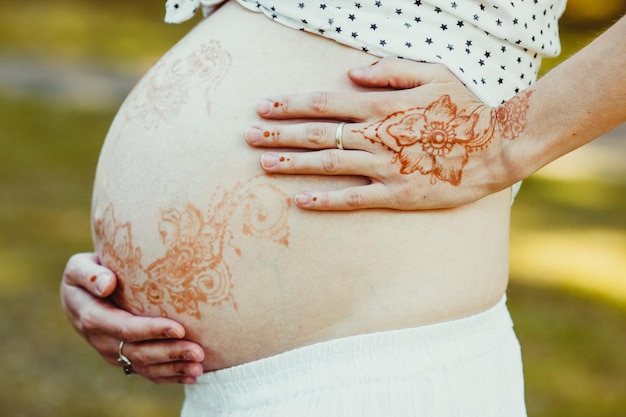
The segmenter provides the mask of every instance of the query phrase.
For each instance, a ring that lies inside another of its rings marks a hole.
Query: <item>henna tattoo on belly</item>
[[[189,98],[189,93],[195,90],[201,90],[207,104],[207,110],[210,110],[209,92],[216,88],[229,71],[232,61],[231,55],[223,49],[218,41],[212,40],[202,44],[191,52],[188,56],[181,58],[174,58],[173,52],[167,53],[146,75],[129,96],[129,106],[125,113],[127,120],[137,119],[143,121],[146,129],[158,128],[160,123],[172,120],[182,112],[183,107]]]
[[[236,241],[242,235],[271,241],[275,244],[287,246],[289,237],[288,212],[292,201],[282,191],[270,184],[260,182],[258,176],[242,184],[238,183],[231,191],[224,190],[216,192],[210,207],[203,211],[191,203],[182,208],[169,208],[161,210],[159,232],[163,246],[163,255],[146,266],[142,258],[142,248],[133,242],[132,224],[116,218],[113,204],[109,204],[101,217],[94,220],[94,232],[97,251],[102,262],[120,278],[120,286],[113,297],[120,306],[137,313],[155,312],[154,306],[162,316],[168,316],[172,313],[184,314],[201,319],[201,305],[218,306],[229,302],[237,312],[238,307],[233,293],[234,279],[231,267],[239,257],[244,256]]]
[[[458,186],[461,182],[463,170],[468,161],[470,153],[489,147],[497,131],[503,139],[512,140],[518,138],[527,125],[526,113],[529,107],[529,98],[534,91],[527,91],[518,95],[490,112],[482,112],[478,109],[468,113],[452,102],[449,95],[444,95],[426,107],[417,107],[391,114],[381,121],[372,124],[361,130],[354,130],[355,133],[360,133],[370,142],[379,144],[394,154],[393,162],[400,162],[400,173],[405,174],[412,174],[417,171],[424,175],[430,175],[431,184],[436,183],[437,179]]]

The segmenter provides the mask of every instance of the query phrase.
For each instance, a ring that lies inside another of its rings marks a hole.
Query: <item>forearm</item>
[[[626,121],[626,41],[626,16],[576,54],[555,68],[542,78],[529,90],[519,94],[526,94],[530,91],[530,95],[526,129],[518,139],[505,144],[509,171],[519,179],[526,177],[550,162],[587,143]]]

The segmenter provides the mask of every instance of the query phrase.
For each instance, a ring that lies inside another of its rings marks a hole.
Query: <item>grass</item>
[[[141,379],[123,377],[121,370],[105,363],[69,328],[58,300],[58,285],[64,265],[71,253],[90,250],[89,219],[90,191],[98,152],[116,108],[80,107],[34,95],[13,96],[0,90],[0,335],[0,364],[4,377],[0,381],[0,415],[13,417],[58,416],[70,417],[147,416],[156,417],[178,415],[183,392],[179,386],[156,386]],[[626,183],[602,176],[558,179],[538,174],[526,181],[513,209],[510,307],[524,352],[529,416],[534,417],[618,417],[626,408],[626,363],[622,347],[626,346],[626,219]],[[72,62],[93,62],[112,67],[142,69],[160,55],[190,26],[174,27],[162,25],[160,8],[147,1],[126,2],[119,0],[108,2],[70,0],[17,2],[0,1],[0,6],[12,13],[0,13],[0,57],[21,54],[46,62],[59,58]],[[571,54],[570,45],[581,46],[594,31],[586,31],[566,44],[565,55]]]

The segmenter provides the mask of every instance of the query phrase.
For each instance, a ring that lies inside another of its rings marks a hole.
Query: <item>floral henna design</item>
[[[495,113],[501,137],[510,140],[516,139],[523,131],[527,124],[527,120],[526,116],[529,108],[529,98],[534,91],[531,90],[515,96],[508,101],[497,108]]]
[[[167,209],[162,211],[159,231],[164,247],[164,254],[146,267],[142,265],[142,252],[140,247],[134,245],[132,239],[132,228],[129,222],[122,223],[117,220],[112,205],[108,206],[102,217],[95,222],[94,229],[99,255],[103,263],[120,277],[120,288],[115,294],[115,300],[121,306],[135,312],[146,313],[153,305],[162,316],[168,316],[171,311],[186,314],[201,319],[200,305],[217,306],[227,302],[238,309],[233,293],[233,277],[230,267],[236,256],[243,255],[234,241],[239,232],[251,237],[270,240],[277,244],[287,246],[289,237],[288,212],[291,201],[281,190],[269,184],[260,184],[254,179],[242,185],[238,183],[232,191],[223,191],[205,213],[190,203],[182,209]]]
[[[481,108],[468,113],[456,106],[448,95],[444,95],[436,101],[424,108],[418,107],[393,113],[381,121],[354,132],[363,134],[365,138],[373,143],[377,143],[395,154],[393,162],[400,161],[402,174],[411,174],[417,171],[424,175],[431,175],[431,185],[438,179],[457,186],[461,183],[463,168],[467,163],[470,153],[487,147],[491,142],[497,130],[503,138],[513,140],[519,136],[527,124],[526,114],[529,106],[528,102],[532,91],[528,91],[515,97],[492,111],[485,121],[485,111],[480,112]]]
[[[188,99],[189,92],[200,87],[204,86],[204,96],[208,98],[210,90],[216,88],[229,71],[232,59],[230,54],[222,48],[218,41],[212,40],[195,49],[186,57],[172,60],[167,58],[172,56],[171,52],[165,55],[150,71],[129,97],[132,101],[132,106],[127,112],[126,117],[128,121],[134,118],[142,119],[146,128],[158,128],[161,122],[167,122],[181,113],[184,105]],[[146,83],[148,88],[138,88]]]

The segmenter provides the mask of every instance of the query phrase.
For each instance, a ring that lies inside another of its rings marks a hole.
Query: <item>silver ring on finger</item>
[[[335,142],[336,148],[340,150],[344,150],[342,139],[343,128],[345,124],[345,123],[341,122],[343,123],[338,124],[335,134]]]
[[[125,343],[126,342],[122,340],[119,345],[118,350],[118,355],[117,362],[123,365],[123,370],[125,374],[125,375],[129,376],[133,374],[132,363],[128,357],[123,354],[123,348]]]

